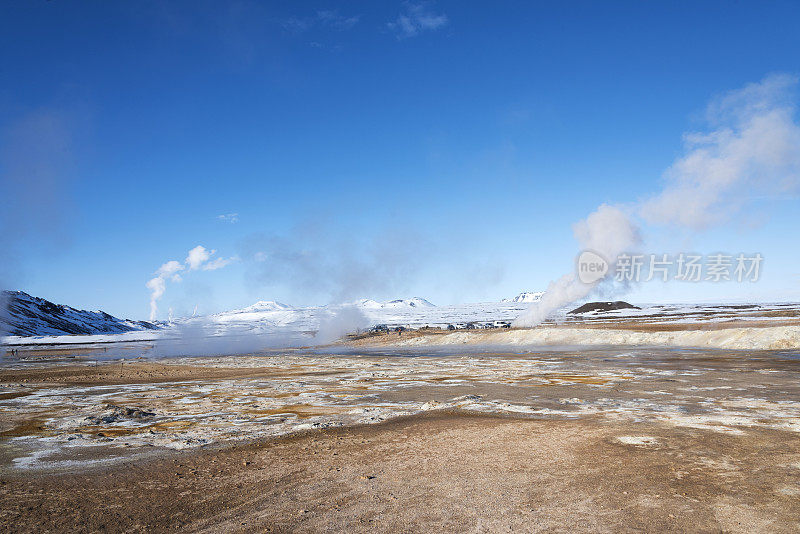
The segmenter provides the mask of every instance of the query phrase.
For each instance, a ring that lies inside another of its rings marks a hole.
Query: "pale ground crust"
[[[578,322],[562,324],[545,324],[532,328],[520,328],[481,330],[465,330],[451,331],[435,328],[383,333],[372,332],[350,337],[343,345],[362,348],[377,347],[401,347],[405,348],[462,345],[505,347],[588,346],[632,346],[687,347],[734,350],[771,350],[800,349],[800,321],[793,319],[773,321],[751,321],[733,320],[715,323],[691,323],[679,322],[649,323],[645,321],[620,319],[605,321],[598,319],[591,322]]]
[[[539,420],[437,413],[397,419],[377,425],[322,430],[218,450],[202,450],[74,473],[4,476],[0,482],[0,511],[4,531],[172,531],[229,532],[244,531],[299,532],[331,531],[354,532],[636,532],[797,532],[800,527],[800,440],[790,433],[759,429],[742,436],[648,424],[615,424],[588,418],[577,420]]]
[[[524,353],[458,352],[441,355],[433,351],[411,358],[387,350],[144,361],[102,362],[97,366],[88,358],[29,361],[0,370],[0,524],[5,532],[73,531],[304,532],[799,532],[800,526],[800,359],[797,351],[640,350],[616,348]],[[298,431],[287,436],[235,441],[222,431],[249,426],[261,428],[332,419],[362,405],[377,405],[390,419],[372,424]],[[168,436],[176,444],[189,435],[172,424],[194,411],[217,413],[218,421],[191,423],[216,440],[207,445],[177,451],[146,443],[150,436]],[[12,468],[23,438],[64,440],[58,454]],[[156,420],[86,423],[87,417],[107,414],[107,404],[154,411]],[[120,461],[104,462],[107,452],[122,455]],[[376,346],[392,344],[393,336],[382,336]],[[403,334],[402,340],[439,334]]]

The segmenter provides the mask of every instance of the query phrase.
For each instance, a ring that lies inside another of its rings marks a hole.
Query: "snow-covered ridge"
[[[365,309],[393,309],[416,308],[428,308],[436,306],[422,297],[414,297],[409,299],[398,299],[384,302],[380,302],[370,299],[361,299],[351,302],[343,304],[336,304],[324,306],[300,307],[296,307],[270,300],[261,300],[249,306],[240,309],[236,309],[214,314],[213,317],[222,317],[245,314],[264,313],[318,309],[338,309],[344,307],[355,307]]]
[[[502,302],[526,303],[530,303],[537,302],[541,299],[545,292],[522,292],[516,296],[512,299],[503,299]]]
[[[0,339],[5,344],[139,341],[185,336],[187,331],[202,331],[202,336],[315,336],[317,332],[335,330],[335,335],[371,329],[387,330],[399,327],[414,329],[428,327],[456,330],[497,329],[508,325],[539,298],[541,293],[524,293],[506,301],[437,306],[420,297],[383,301],[363,299],[348,303],[323,306],[295,307],[274,301],[262,300],[245,307],[208,316],[177,319],[169,323],[151,323],[122,320],[101,312],[89,312],[55,304],[20,292],[6,292],[2,294],[10,305],[4,320],[0,319],[0,326],[11,336]],[[638,304],[640,308],[571,315],[562,310],[554,314],[548,323],[536,329],[556,340],[580,344],[598,334],[598,329],[587,330],[583,336],[577,334],[564,337],[570,330],[549,328],[555,325],[578,328],[597,323],[605,329],[614,330],[616,321],[641,325],[680,324],[715,324],[757,322],[760,328],[770,323],[777,327],[800,320],[800,305],[783,303],[767,304]],[[674,337],[659,333],[646,340],[668,344],[707,343],[711,346],[732,347],[736,344],[716,338],[721,334],[709,335],[708,341],[697,333]],[[616,334],[596,337],[611,343],[645,342],[639,334]],[[782,336],[763,341],[766,347],[793,346],[793,332],[787,342]],[[539,343],[539,334],[524,334],[524,343]],[[743,330],[739,334],[746,337],[750,333]]]
[[[261,312],[284,311],[294,309],[290,306],[276,301],[266,301],[262,300],[244,308],[231,310],[223,313],[224,314],[254,313]],[[215,315],[221,315],[220,313]]]
[[[420,328],[425,326],[445,328],[452,324],[464,326],[475,322],[510,321],[527,308],[528,304],[516,302],[496,302],[438,306],[421,297],[415,297],[381,302],[370,299],[362,299],[341,304],[331,304],[324,306],[297,307],[285,306],[262,306],[256,305],[241,309],[216,314],[205,318],[227,328],[235,327],[266,331],[278,329],[290,329],[296,331],[316,331],[321,323],[345,312],[351,316],[354,309],[363,317],[352,327],[353,331],[381,325],[392,327]]]
[[[435,307],[435,305],[423,298],[419,297],[415,297],[408,299],[401,299],[389,301],[380,304],[379,308],[391,308],[395,309],[404,308],[412,308],[416,307],[421,308],[426,308]]]
[[[134,331],[153,330],[159,328],[155,324],[143,321],[134,321],[116,318],[102,311],[88,311],[76,309],[69,306],[56,304],[44,299],[32,296],[22,291],[3,291],[0,297],[0,333],[18,336],[31,336],[77,334],[89,335],[94,334],[115,334]]]
[[[532,304],[522,301],[491,302],[436,306],[421,298],[405,299],[382,302],[366,299],[343,304],[311,307],[294,307],[272,301],[260,301],[248,307],[207,316],[177,319],[169,324],[124,321],[99,312],[84,312],[25,295],[29,302],[40,302],[39,314],[54,310],[51,318],[16,322],[27,326],[16,335],[0,338],[0,342],[11,345],[118,342],[139,342],[149,340],[179,338],[188,334],[207,336],[229,336],[233,339],[253,335],[269,340],[273,336],[315,336],[318,331],[335,329],[337,335],[370,329],[387,330],[399,327],[413,329],[431,327],[457,331],[478,330],[467,338],[434,336],[421,343],[442,339],[448,342],[476,342],[492,331],[508,325]],[[721,348],[784,348],[797,346],[797,326],[800,322],[800,303],[718,304],[644,304],[636,302],[640,308],[571,315],[565,309],[554,314],[547,323],[532,330],[540,333],[518,333],[524,330],[511,330],[505,335],[485,339],[486,343],[517,344],[663,344],[667,346],[711,346]],[[726,332],[700,333],[673,334],[670,328],[650,334],[614,327],[618,321],[622,325],[684,325],[687,331],[704,332],[696,326],[702,324],[718,326]],[[63,335],[64,329],[53,326],[73,314],[84,314],[77,327],[70,325],[71,335]],[[588,325],[601,327],[587,329]]]

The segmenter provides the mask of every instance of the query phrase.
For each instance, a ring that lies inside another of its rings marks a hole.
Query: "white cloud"
[[[180,263],[174,260],[171,260],[162,265],[156,272],[156,275],[166,277],[173,275],[178,272],[184,269],[184,266]]]
[[[225,258],[219,257],[205,264],[202,268],[203,270],[208,271],[216,270],[224,267],[240,259],[236,256]]]
[[[658,224],[675,224],[695,229],[703,229],[728,220],[756,196],[783,194],[800,189],[800,127],[794,120],[796,108],[792,101],[797,85],[797,78],[789,75],[772,75],[759,82],[729,93],[708,106],[707,118],[712,130],[701,133],[689,133],[684,136],[686,151],[664,174],[666,185],[660,193],[644,202],[640,209],[641,216],[650,222]]]
[[[424,31],[432,31],[440,28],[448,24],[449,20],[446,14],[436,14],[429,10],[428,5],[422,3],[418,4],[406,3],[404,11],[398,17],[395,21],[387,23],[387,27],[395,33],[399,39],[414,37]]]
[[[341,15],[335,10],[321,10],[317,12],[317,19],[324,25],[340,31],[349,30],[358,23],[360,19],[360,15],[352,16],[345,16]]]
[[[198,245],[198,246],[190,250],[186,259],[185,262],[188,266],[190,270],[197,270],[206,262],[207,262],[216,251],[214,250],[209,251],[202,246]]]
[[[295,17],[291,17],[282,21],[281,23],[285,30],[295,33],[299,33],[304,32],[309,29],[313,25],[313,21],[309,19]]]
[[[295,33],[302,33],[311,29],[315,26],[319,26],[338,31],[344,31],[352,29],[360,20],[361,16],[359,15],[348,16],[342,15],[336,10],[320,10],[310,17],[290,17],[282,22],[283,27],[288,31]]]
[[[226,222],[233,224],[238,223],[239,219],[238,213],[231,213],[227,214],[222,214],[217,216],[216,218],[221,221]]]
[[[685,134],[686,152],[663,173],[666,183],[661,192],[633,207],[650,223],[680,226],[698,230],[728,221],[752,200],[800,190],[800,126],[795,121],[796,106],[793,101],[798,80],[795,76],[772,75],[759,82],[729,93],[714,101],[708,108],[709,132]],[[601,205],[598,210],[574,226],[575,237],[584,249],[596,252],[611,263],[609,273],[615,272],[613,263],[619,252],[630,251],[640,243],[638,227],[629,214],[617,207]],[[604,283],[602,279],[589,284],[582,284],[574,273],[569,273],[550,284],[542,298],[514,322],[520,326],[533,326],[545,319],[551,312],[588,295]]]

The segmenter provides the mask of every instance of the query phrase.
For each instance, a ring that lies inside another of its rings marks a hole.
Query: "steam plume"
[[[327,315],[320,320],[319,327],[314,340],[314,344],[326,344],[337,340],[346,334],[356,332],[369,326],[370,321],[358,307],[354,306],[343,306],[337,309],[329,311]]]
[[[150,320],[155,321],[157,314],[157,302],[163,295],[166,289],[166,279],[171,277],[173,281],[180,281],[180,276],[178,272],[183,270],[185,266],[174,260],[170,260],[162,265],[155,273],[156,276],[146,283],[146,287],[151,290],[150,307]]]
[[[658,194],[635,205],[633,211],[649,223],[678,226],[699,230],[723,223],[755,198],[796,192],[800,187],[800,127],[795,121],[796,106],[794,100],[797,77],[788,75],[772,75],[759,82],[729,93],[711,103],[706,115],[710,131],[685,134],[685,154],[674,162],[664,173],[665,186]],[[591,250],[603,256],[610,264],[607,276],[591,284],[583,284],[572,272],[550,283],[543,298],[514,321],[516,326],[536,326],[555,311],[590,294],[602,285],[610,285],[615,269],[615,259],[619,254],[633,249],[640,242],[638,226],[630,216],[617,207],[602,205],[596,211],[573,227],[576,239],[584,250]]]
[[[273,325],[266,330],[248,325],[221,325],[206,316],[179,322],[164,332],[164,335],[155,341],[151,355],[155,357],[200,356],[253,353],[276,348],[303,347],[324,345],[336,341],[346,334],[368,327],[370,322],[360,309],[354,306],[342,306],[327,310],[318,319],[318,329],[314,335],[300,331],[292,325]]]
[[[223,267],[237,260],[237,257],[210,259],[217,252],[198,245],[189,251],[184,263],[173,260],[166,262],[155,272],[155,276],[146,283],[146,287],[151,290],[150,301],[150,321],[156,320],[158,309],[158,301],[165,293],[167,279],[179,283],[182,279],[180,272],[186,270],[190,271],[203,270],[215,270]]]
[[[306,221],[303,227],[295,229],[287,235],[253,235],[242,245],[241,256],[248,266],[247,279],[254,287],[282,285],[305,297],[325,298],[330,302],[345,302],[351,299],[379,293],[394,293],[406,289],[406,285],[436,252],[426,238],[406,228],[401,231],[384,231],[379,235],[361,240],[352,238],[338,239],[329,233],[330,229],[324,225]]]
[[[573,226],[573,234],[584,250],[590,250],[597,253],[610,262],[609,273],[613,273],[615,268],[614,259],[621,253],[630,251],[640,243],[639,230],[627,214],[617,207],[604,204],[586,218]],[[585,297],[605,280],[601,279],[592,284],[587,284],[580,281],[573,271],[550,283],[541,299],[515,320],[514,324],[518,326],[533,326],[542,322],[553,312],[570,303]]]

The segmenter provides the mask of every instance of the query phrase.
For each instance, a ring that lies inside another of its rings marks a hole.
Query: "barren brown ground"
[[[0,529],[4,532],[146,531],[165,532],[320,532],[800,532],[800,441],[797,431],[781,427],[775,411],[788,410],[797,398],[797,360],[792,353],[678,351],[649,357],[612,358],[616,353],[569,352],[537,355],[541,360],[560,364],[537,372],[542,384],[480,380],[477,374],[464,383],[431,385],[427,382],[458,376],[446,370],[415,386],[379,391],[384,402],[418,399],[441,401],[468,394],[556,409],[560,400],[578,396],[587,406],[605,397],[652,407],[616,420],[599,414],[552,418],[436,411],[371,425],[327,429],[250,442],[226,443],[180,452],[158,449],[111,464],[89,462],[98,449],[79,449],[80,466],[58,471],[43,469],[7,469],[0,472]],[[0,383],[39,388],[53,386],[165,383],[185,380],[202,384],[217,379],[273,378],[306,383],[321,367],[221,367],[129,359],[123,363],[79,364],[70,362],[1,370]],[[734,427],[690,427],[652,417],[671,403],[688,408],[686,413],[728,413],[736,400],[767,403],[774,419]],[[4,438],[38,433],[40,429],[3,424]],[[403,359],[410,365],[422,366],[426,360]]]
[[[800,527],[800,441],[781,432],[758,430],[742,436],[641,424],[620,426],[591,420],[538,420],[443,413],[399,419],[379,425],[321,431],[227,449],[196,452],[70,474],[45,473],[4,477],[0,483],[0,508],[5,532],[46,531],[232,531],[453,532],[599,531],[612,532],[796,532]],[[616,439],[629,434],[656,437],[656,445],[626,445]]]
[[[141,360],[121,363],[111,363],[105,362],[97,366],[90,364],[4,370],[0,373],[0,380],[4,383],[26,383],[72,385],[123,384],[134,384],[155,383],[188,380],[199,380],[225,379],[241,377],[254,378],[276,376],[274,375],[286,376],[286,372],[281,370],[221,368],[168,364],[157,361]]]

